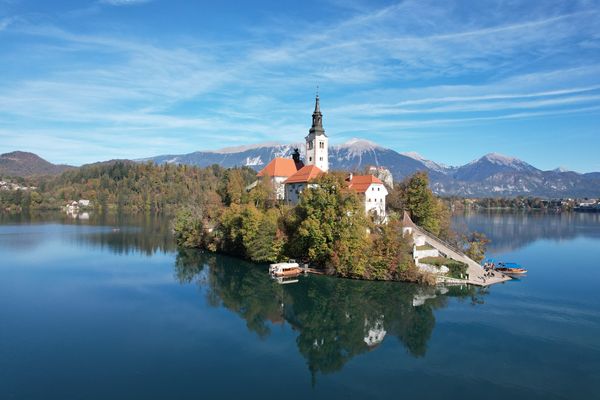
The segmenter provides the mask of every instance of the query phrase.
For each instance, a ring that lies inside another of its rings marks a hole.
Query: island
[[[290,259],[298,259],[325,274],[354,279],[407,281],[433,285],[440,282],[466,283],[484,286],[511,279],[502,273],[485,271],[479,263],[484,259],[486,238],[477,234],[461,237],[452,231],[448,207],[430,191],[427,173],[418,172],[394,187],[384,168],[371,167],[362,173],[355,171],[329,171],[328,138],[322,124],[323,118],[317,94],[310,131],[305,138],[305,156],[303,160],[297,148],[290,158],[276,157],[257,173],[254,181],[240,190],[243,181],[238,171],[231,170],[225,193],[225,207],[217,210],[207,204],[189,204],[177,213],[173,228],[178,244],[182,247],[195,247],[236,256],[260,263],[269,263]]]

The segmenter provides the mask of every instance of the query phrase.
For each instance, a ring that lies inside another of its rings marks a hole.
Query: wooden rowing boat
[[[296,268],[291,268],[280,271],[274,272],[273,275],[277,277],[287,277],[300,275],[303,271],[298,267]]]
[[[521,268],[500,267],[496,268],[495,269],[495,270],[503,273],[509,275],[522,275],[527,273],[527,270],[522,268]]]
[[[527,270],[521,267],[519,264],[510,262],[502,262],[501,261],[495,269],[495,270],[503,273],[509,275],[523,275],[527,273]]]

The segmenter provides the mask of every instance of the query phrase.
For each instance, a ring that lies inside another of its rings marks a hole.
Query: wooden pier
[[[302,269],[305,274],[311,273],[309,274],[322,275],[326,275],[326,274],[323,270],[307,267]]]

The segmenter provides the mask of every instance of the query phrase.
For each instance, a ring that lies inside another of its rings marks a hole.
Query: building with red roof
[[[297,172],[297,165],[293,159],[284,158],[280,157],[276,157],[267,164],[262,170],[258,172],[257,177],[261,178],[266,177],[270,178],[271,183],[277,199],[280,200],[285,200],[284,181]]]
[[[262,170],[258,172],[257,177],[261,178],[266,177],[270,178],[277,200],[285,200],[284,181],[293,175],[304,166],[303,162],[300,159],[300,155],[298,149],[296,149],[292,155],[292,159],[280,157],[277,157],[270,161]],[[258,182],[258,181],[249,186],[250,191]]]
[[[257,176],[260,177],[268,176],[269,177],[281,177],[288,178],[297,172],[296,164],[295,164],[294,160],[286,158],[276,157],[267,164],[262,170],[258,172]]]
[[[299,170],[294,174],[284,181],[285,189],[285,199],[288,204],[297,204],[299,201],[300,195],[304,189],[312,186],[311,182],[326,173],[315,165],[306,165]]]
[[[348,183],[348,188],[354,191],[363,199],[366,213],[372,215],[382,222],[383,222],[387,219],[386,206],[386,197],[388,193],[387,189],[382,181],[378,178],[372,175],[358,175],[350,174],[346,180]]]

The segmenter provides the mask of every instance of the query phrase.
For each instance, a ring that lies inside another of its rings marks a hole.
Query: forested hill
[[[33,153],[20,151],[15,151],[10,153],[0,154],[0,176],[15,176],[22,177],[36,175],[57,175],[65,171],[74,167],[67,165],[53,164]]]
[[[109,162],[88,165],[68,171],[54,178],[39,180],[34,190],[0,191],[0,206],[4,209],[58,209],[71,201],[86,199],[91,201],[92,207],[102,210],[169,212],[184,204],[205,204],[217,208],[231,197],[243,196],[245,186],[255,180],[255,171],[248,168],[225,169],[217,166],[202,168],[184,165],[157,165],[153,163],[136,163],[124,160],[117,160]]]
[[[332,170],[357,171],[364,171],[365,167],[373,165],[387,168],[396,181],[400,181],[420,171],[428,172],[431,182],[431,189],[440,196],[457,196],[470,198],[493,197],[515,197],[520,196],[549,198],[600,197],[600,173],[579,173],[558,168],[550,171],[544,171],[516,158],[490,153],[465,165],[452,167],[427,160],[415,153],[400,153],[365,140],[353,139],[346,143],[330,147],[330,166]],[[150,161],[160,164],[183,164],[205,168],[215,164],[223,168],[244,167],[260,170],[274,157],[290,157],[293,149],[302,145],[275,145],[271,143],[259,145],[231,148],[208,152],[198,152],[182,155],[166,155],[135,161],[143,163]],[[0,155],[0,177],[26,177],[58,174],[72,167],[52,164],[31,153],[21,152],[15,152]]]

